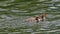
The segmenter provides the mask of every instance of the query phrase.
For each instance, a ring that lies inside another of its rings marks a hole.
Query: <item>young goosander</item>
[[[34,22],[45,21],[45,18],[46,14],[44,13],[43,12],[40,16],[32,17],[25,20],[27,22]]]

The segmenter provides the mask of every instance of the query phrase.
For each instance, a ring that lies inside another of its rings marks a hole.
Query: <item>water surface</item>
[[[26,0],[1,0],[0,3],[0,34],[60,34],[60,0],[28,0],[30,1]],[[40,21],[39,23],[33,22],[29,22],[31,23],[27,22],[24,22],[24,20],[31,17],[38,16],[42,13],[45,12],[46,14],[46,21],[44,22]]]

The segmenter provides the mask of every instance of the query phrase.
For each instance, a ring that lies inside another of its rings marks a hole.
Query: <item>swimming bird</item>
[[[37,16],[25,19],[25,22],[34,22],[45,21],[46,17],[46,15],[47,14],[43,13],[39,16]]]

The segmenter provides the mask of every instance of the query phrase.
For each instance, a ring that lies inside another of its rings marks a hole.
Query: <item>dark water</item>
[[[0,0],[0,34],[60,34],[60,0]],[[39,23],[33,22],[27,23],[29,22],[25,22],[23,21],[27,18],[36,16],[41,14],[41,13],[45,12],[47,14],[46,17],[46,21],[44,22],[40,21]]]

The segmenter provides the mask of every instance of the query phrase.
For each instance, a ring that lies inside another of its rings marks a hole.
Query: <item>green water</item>
[[[0,0],[0,34],[60,34],[60,0]],[[39,23],[31,22],[32,23],[26,22],[24,22],[25,19],[31,17],[37,16],[38,14],[38,17],[41,13],[45,12],[46,14],[46,21],[44,22],[40,21]]]

